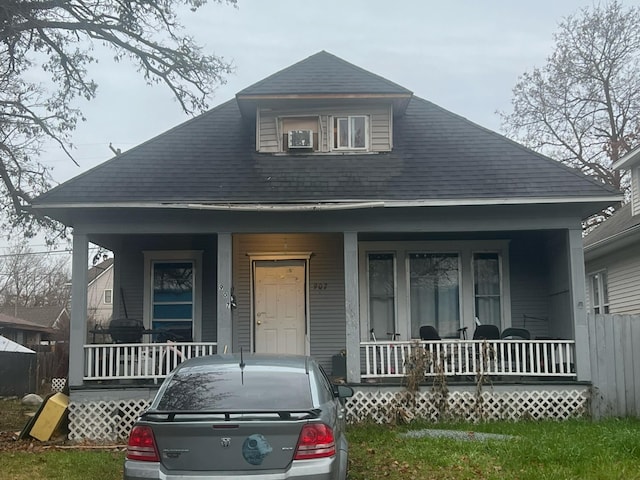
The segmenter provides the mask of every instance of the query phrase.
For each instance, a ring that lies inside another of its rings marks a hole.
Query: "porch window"
[[[501,294],[500,261],[498,253],[474,253],[473,259],[474,275],[474,287],[475,309],[476,318],[483,324],[491,324],[501,327]]]
[[[193,309],[193,262],[154,262],[153,269],[152,316],[152,329],[157,330],[162,330],[182,341],[190,341],[192,337]]]
[[[359,241],[361,313],[361,337],[363,341],[370,340],[372,328],[378,341],[389,340],[389,333],[398,333],[400,340],[419,339],[420,326],[429,325],[435,327],[442,338],[459,338],[461,327],[466,327],[471,336],[475,326],[474,317],[484,324],[495,324],[502,330],[511,325],[509,270],[509,241],[500,239],[492,240],[479,240],[441,241]]]
[[[420,338],[419,332],[421,325],[432,325],[437,329],[441,337],[457,337],[460,324],[460,282],[459,255],[454,253],[410,253],[409,259],[410,302],[411,314],[411,338]]]
[[[368,119],[366,115],[355,116],[339,117],[334,118],[334,149],[366,149],[368,146]]]
[[[601,271],[590,275],[590,293],[593,313],[598,314],[609,314],[609,308],[608,285],[607,271]]]
[[[395,319],[396,302],[395,301],[395,277],[394,258],[393,254],[381,253],[376,254],[369,254],[368,259],[369,308],[370,316],[370,327],[375,338],[379,340],[385,339],[396,332]]]
[[[202,253],[198,251],[146,251],[145,256],[145,296],[144,323],[146,327],[158,331],[162,330],[168,334],[169,339],[180,341],[199,341],[201,324],[201,304],[202,280],[201,269]],[[153,338],[161,339],[160,335]]]

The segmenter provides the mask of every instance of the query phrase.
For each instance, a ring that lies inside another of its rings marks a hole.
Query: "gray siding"
[[[266,153],[276,153],[281,151],[278,128],[277,127],[277,118],[270,112],[260,112],[257,127],[259,130],[257,137],[258,139],[258,143],[257,147],[258,151]]]
[[[376,152],[390,151],[392,147],[392,110],[390,105],[374,105],[365,107],[361,106],[328,108],[310,108],[303,110],[260,110],[257,125],[259,129],[257,147],[258,151],[265,153],[276,153],[282,151],[282,141],[280,137],[283,133],[279,127],[279,118],[282,117],[303,115],[308,116],[318,116],[320,120],[320,132],[318,132],[318,147],[321,152],[330,152],[332,129],[329,121],[331,116],[358,115],[369,115],[370,150]]]
[[[632,211],[632,215],[640,214],[640,166],[636,166],[631,171],[631,191]]]
[[[548,304],[548,274],[546,253],[539,246],[544,243],[544,236],[534,232],[524,236],[518,236],[511,241],[509,255],[510,260],[511,296],[511,318],[512,326],[529,329],[533,339],[537,336],[548,336],[549,328],[548,321],[549,317]]]
[[[571,304],[571,293],[570,264],[568,252],[568,231],[559,231],[550,235],[547,241],[545,251],[549,253],[548,262],[549,275],[548,279],[549,289],[548,294],[549,316],[549,335],[554,337],[567,338],[574,338]]]
[[[330,373],[331,357],[345,348],[345,315],[342,234],[307,234],[255,235],[246,235],[234,235],[233,243],[234,257],[234,270],[233,275],[237,306],[233,313],[233,323],[234,351],[242,348],[249,352],[251,348],[251,266],[248,254],[261,254],[295,252],[312,252],[309,262],[309,303],[311,355],[317,358]]]
[[[114,300],[119,299],[113,306],[113,318],[124,317],[143,319],[143,313],[144,264],[144,258],[141,250],[126,249],[121,251],[114,252],[115,259],[120,265],[120,292],[114,292]]]
[[[590,282],[588,278],[590,274],[603,270],[607,272],[610,313],[623,314],[640,314],[640,245],[634,245],[586,263],[587,286],[589,291]],[[589,299],[589,308],[591,308],[591,300]]]

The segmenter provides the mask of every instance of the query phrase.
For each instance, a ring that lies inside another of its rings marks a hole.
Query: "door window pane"
[[[370,327],[373,331],[377,340],[384,340],[389,338],[389,335],[395,333],[395,285],[394,258],[393,254],[369,254],[368,258],[369,264],[369,313]]]
[[[497,253],[475,253],[473,257],[474,269],[475,315],[482,324],[492,324],[501,328],[501,286],[499,256]]]
[[[431,325],[435,327],[442,338],[453,338],[458,337],[458,328],[460,328],[459,273],[458,254],[420,253],[414,253],[409,256],[410,297],[411,315],[411,338],[419,338],[419,330],[421,325]]]

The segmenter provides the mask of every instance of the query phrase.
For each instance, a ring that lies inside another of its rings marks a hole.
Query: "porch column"
[[[360,330],[359,323],[360,319],[359,306],[358,269],[358,243],[357,232],[344,232],[344,238],[343,242],[344,254],[345,296],[346,345],[347,356],[346,359],[347,382],[354,383],[360,383]]]
[[[233,351],[232,337],[232,316],[231,301],[232,279],[232,237],[231,233],[226,232],[218,234],[217,251],[217,349],[218,353],[224,353],[226,346],[228,354]]]
[[[586,301],[586,293],[584,259],[583,241],[581,229],[569,229],[568,234],[569,264],[571,284],[571,293],[576,357],[574,363],[576,370],[577,380],[582,381],[591,381],[590,345],[587,322]]]
[[[84,356],[84,346],[87,337],[87,299],[88,277],[88,238],[86,234],[79,234],[73,233],[72,271],[71,308],[69,338],[69,376],[68,381],[70,387],[81,386],[83,382],[85,361]]]

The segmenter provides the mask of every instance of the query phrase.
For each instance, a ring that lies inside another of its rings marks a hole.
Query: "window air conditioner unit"
[[[288,149],[309,149],[313,148],[313,130],[293,130],[288,132]]]

